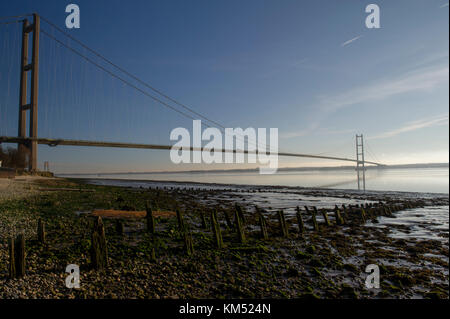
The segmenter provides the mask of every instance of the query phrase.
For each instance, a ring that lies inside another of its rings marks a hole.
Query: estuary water
[[[326,188],[337,189],[357,189],[356,171],[352,169],[337,169],[335,170],[304,170],[280,171],[272,175],[262,175],[257,172],[210,172],[168,173],[92,175],[77,175],[72,177],[93,179],[94,178],[109,179],[153,181],[166,181],[206,183],[249,185],[266,185],[300,187]],[[370,169],[366,171],[366,189],[376,191],[393,191],[449,194],[449,172],[448,168],[398,168]]]
[[[358,199],[357,184],[355,170],[332,170],[281,171],[273,175],[261,175],[255,172],[162,173],[150,174],[77,175],[72,177],[88,179],[88,183],[100,185],[110,185],[140,188],[170,187],[181,188],[220,189],[227,190],[226,200],[230,200],[230,205],[237,201],[244,200],[248,204],[256,205],[271,212],[281,209],[289,216],[294,217],[296,206],[316,206],[320,208],[332,208],[336,205],[366,203],[365,199]],[[449,189],[449,168],[402,168],[400,169],[372,169],[366,171],[366,190],[384,194],[388,196],[407,198],[442,198],[448,197]],[[385,227],[392,228],[392,236],[403,238],[416,238],[440,240],[448,246],[449,218],[449,204],[442,206],[430,206],[402,211],[397,213],[397,219],[380,217],[377,224],[367,223],[375,227]],[[302,191],[301,187],[307,187],[312,189],[325,188],[323,194],[310,196],[307,188]],[[251,191],[253,185],[272,186],[280,186],[276,188],[267,188],[261,193]],[[394,229],[397,224],[408,226],[409,230],[405,233]],[[348,193],[347,197],[337,196]]]

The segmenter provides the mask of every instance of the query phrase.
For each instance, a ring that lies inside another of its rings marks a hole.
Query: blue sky
[[[133,1],[74,1],[81,9],[81,29],[66,31],[170,96],[228,127],[278,127],[280,150],[294,152],[354,157],[354,134],[364,133],[369,148],[366,158],[387,163],[447,162],[449,156],[448,125],[449,99],[448,84],[449,48],[448,37],[448,1],[434,0],[364,2],[360,1]],[[171,129],[180,126],[190,128],[192,123],[92,67],[42,35],[39,134],[43,137],[57,137],[154,143],[167,143]],[[198,165],[175,166],[169,163],[169,152],[103,149],[52,148],[41,146],[39,161],[49,160],[57,171],[135,171],[170,169],[199,169]],[[0,16],[37,12],[63,29],[66,16],[64,1],[34,1],[4,2],[0,4]],[[15,95],[13,89],[3,101],[12,101],[2,108],[2,134],[16,132]],[[378,4],[381,11],[381,29],[365,28],[365,6],[370,3]],[[328,161],[282,159],[281,166],[342,164]],[[14,87],[16,74],[2,66],[3,78],[10,73],[9,84]],[[59,38],[65,39],[43,22],[42,27]],[[3,81],[0,89],[6,95]],[[207,168],[226,168],[216,165]],[[15,34],[11,26],[9,36]]]

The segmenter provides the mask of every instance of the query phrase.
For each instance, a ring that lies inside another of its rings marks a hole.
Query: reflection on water
[[[75,177],[126,179],[191,182],[210,183],[237,184],[260,185],[296,186],[305,187],[318,187],[344,189],[357,189],[356,172],[352,170],[311,170],[309,171],[280,171],[276,174],[272,175],[261,175],[257,172],[235,172],[231,173],[221,172],[193,173],[124,174],[119,175],[83,176],[77,176]],[[366,190],[392,191],[424,192],[441,193],[449,193],[449,172],[448,168],[410,168],[406,169],[371,169],[366,172]]]

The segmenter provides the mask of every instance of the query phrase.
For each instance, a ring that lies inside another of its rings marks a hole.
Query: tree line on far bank
[[[1,167],[13,168],[20,169],[26,167],[26,155],[22,153],[22,154],[19,153],[17,148],[10,147],[6,148],[5,148],[0,145],[0,155]]]

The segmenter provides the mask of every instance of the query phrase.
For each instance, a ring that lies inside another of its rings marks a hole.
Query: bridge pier
[[[19,113],[18,132],[18,136],[22,138],[26,138],[26,116],[27,112],[24,106],[27,104],[27,73],[25,68],[28,64],[28,49],[29,35],[27,31],[29,25],[29,21],[25,18],[23,22],[22,33],[22,40],[21,63],[20,87],[19,106]],[[29,152],[29,144],[19,143],[18,146],[18,150],[20,157],[26,159]]]
[[[362,134],[360,135],[356,135],[356,159],[357,167],[356,165],[358,190],[361,190],[361,175],[360,171],[362,171],[362,188],[365,193],[366,188],[365,183],[365,166],[364,151],[363,136]]]
[[[29,138],[38,139],[38,93],[39,71],[39,45],[40,19],[37,14],[33,14],[33,23],[31,26],[26,18],[23,22],[21,59],[20,82],[19,111],[18,132],[18,137],[22,138],[26,138],[26,123],[27,111],[30,110],[30,115]],[[37,170],[37,166],[38,144],[36,140],[30,140],[25,143],[18,143],[18,149],[20,156],[24,158],[28,157],[28,170],[32,172]],[[27,93],[28,89],[27,72],[31,70],[31,79],[30,102],[27,104]],[[29,33],[33,32],[32,43],[32,59],[30,64],[29,61],[28,50],[29,44]]]

